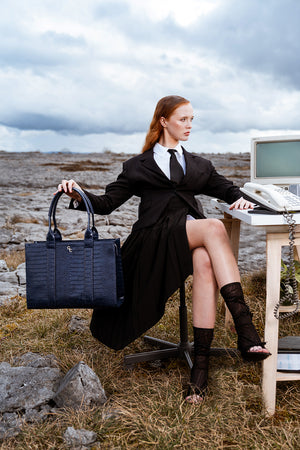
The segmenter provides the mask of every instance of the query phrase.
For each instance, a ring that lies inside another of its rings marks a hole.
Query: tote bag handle
[[[52,200],[49,208],[48,217],[48,223],[49,225],[47,237],[47,241],[61,241],[62,237],[60,232],[57,226],[56,219],[55,215],[58,201],[64,192],[65,191],[60,191],[55,194]],[[77,188],[73,188],[80,196],[84,202],[88,217],[87,222],[87,230],[86,228],[84,239],[98,239],[98,233],[94,223],[94,213],[92,205],[89,199],[83,191]],[[91,225],[91,218],[92,220],[92,228]],[[53,230],[52,227],[52,220],[53,222]]]

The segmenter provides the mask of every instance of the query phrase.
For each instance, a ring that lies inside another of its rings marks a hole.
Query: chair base
[[[177,344],[148,336],[144,336],[144,340],[152,345],[160,347],[158,348],[160,349],[128,355],[124,356],[124,367],[127,369],[132,369],[138,363],[171,358],[182,359],[186,361],[190,369],[191,369],[193,365],[191,357],[193,353],[194,349],[193,343],[188,342],[180,342]],[[236,356],[238,355],[238,350],[230,348],[210,348],[210,355],[215,356],[223,356],[227,355]]]
[[[157,346],[161,349],[124,356],[124,367],[131,370],[137,363],[171,358],[184,359],[187,363],[190,369],[193,367],[191,356],[194,350],[194,345],[188,341],[187,308],[185,301],[185,286],[184,282],[180,288],[180,302],[179,311],[180,333],[180,342],[177,344],[148,336],[144,337],[145,341],[155,346]],[[210,355],[216,356],[227,355],[231,355],[236,356],[239,352],[235,349],[213,348],[210,351]]]

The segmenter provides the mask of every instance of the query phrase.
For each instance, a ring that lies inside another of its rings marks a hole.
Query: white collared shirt
[[[161,145],[158,143],[156,143],[153,148],[153,153],[154,159],[157,164],[159,167],[170,180],[170,159],[171,155],[168,151],[169,147],[165,147]],[[186,165],[184,156],[182,148],[179,142],[174,149],[178,151],[175,152],[176,157],[178,161],[181,165],[185,175],[186,171]]]
[[[169,148],[163,146],[158,143],[156,143],[153,148],[153,153],[154,159],[160,169],[164,172],[166,176],[170,179],[170,161],[171,155],[168,151]],[[182,148],[179,142],[174,149],[177,150],[175,154],[178,161],[181,165],[185,175],[186,171],[186,164]],[[187,215],[187,220],[194,220],[194,217],[190,215]]]
[[[153,153],[154,159],[160,169],[164,172],[166,176],[170,179],[170,161],[171,155],[168,151],[169,148],[163,146],[158,143],[156,143],[153,148]],[[177,150],[175,154],[178,161],[181,165],[185,175],[186,171],[186,164],[182,148],[179,142],[175,148],[173,149]],[[75,199],[73,202],[73,206],[76,210],[79,204]],[[187,220],[192,220],[194,219],[191,215],[187,215]]]

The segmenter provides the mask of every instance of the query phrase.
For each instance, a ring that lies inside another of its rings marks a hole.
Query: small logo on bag
[[[72,249],[71,246],[68,245],[67,248],[68,252],[71,253],[72,253]]]

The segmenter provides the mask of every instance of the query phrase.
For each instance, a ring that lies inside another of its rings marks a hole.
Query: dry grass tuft
[[[63,164],[59,162],[60,163],[46,163],[41,165],[44,166],[56,166],[62,171],[68,172],[89,171],[106,171],[110,170],[111,162],[112,161],[103,162],[105,161],[99,162],[98,162],[90,160],[84,160],[80,161],[76,161],[68,163]]]
[[[19,265],[25,261],[25,251],[24,249],[22,250],[15,250],[11,251],[0,250],[0,258],[1,260],[5,260],[7,265],[10,270],[15,270]]]
[[[10,227],[11,227],[16,224],[21,223],[29,223],[37,224],[41,223],[36,218],[32,217],[22,217],[24,216],[17,214],[15,214],[7,220],[7,226]]]
[[[280,383],[277,390],[277,410],[274,417],[268,418],[263,414],[260,383],[262,367],[243,363],[240,359],[229,356],[220,358],[212,357],[209,376],[210,393],[201,406],[186,405],[183,400],[184,389],[189,377],[189,372],[184,362],[175,360],[167,360],[157,365],[145,363],[130,371],[123,369],[123,358],[125,354],[148,349],[141,337],[123,351],[114,352],[92,338],[89,331],[78,334],[68,332],[68,325],[72,315],[76,314],[88,320],[91,314],[90,310],[27,310],[25,301],[19,298],[11,306],[0,308],[1,360],[11,362],[12,357],[30,351],[45,354],[53,352],[61,362],[61,367],[65,372],[82,359],[98,374],[108,396],[108,403],[103,408],[93,408],[83,411],[63,410],[51,416],[42,424],[26,425],[20,435],[4,442],[1,448],[6,450],[41,449],[64,449],[63,434],[68,426],[92,430],[97,433],[101,448],[106,449],[119,448],[146,449],[150,448],[165,449],[181,448],[192,449],[299,449],[300,430],[299,425],[300,401],[300,387],[298,382]],[[262,331],[264,312],[264,276],[256,274],[243,279],[246,297],[254,314],[255,323]],[[168,303],[165,316],[151,331],[151,335],[178,342],[178,292]],[[236,334],[224,330],[223,317],[219,314],[213,346],[221,347],[236,346]],[[281,323],[281,336],[299,333],[299,316]],[[187,281],[187,298],[190,317],[191,280]]]

